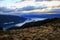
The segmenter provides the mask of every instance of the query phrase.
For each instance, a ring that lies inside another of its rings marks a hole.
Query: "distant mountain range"
[[[28,14],[22,14],[22,15],[18,14],[17,16],[14,16],[14,15],[3,15],[3,14],[0,14],[0,25],[3,28],[3,30],[6,30],[13,27],[12,27],[19,26],[21,27],[23,25],[30,22],[35,22],[37,20],[41,19],[42,18],[52,19],[52,18],[60,18],[60,14],[39,14],[39,13],[28,13]],[[36,19],[36,18],[39,18],[39,19]],[[19,16],[20,15],[20,16]],[[35,19],[35,20],[34,19]],[[32,20],[32,21],[31,21]],[[41,20],[40,21],[41,21]]]

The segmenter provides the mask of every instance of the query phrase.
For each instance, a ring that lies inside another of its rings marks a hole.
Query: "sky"
[[[5,7],[5,10],[7,8],[6,12],[8,9],[13,9],[11,10],[18,8],[16,9],[28,10],[36,9],[39,8],[44,7],[42,8],[47,7],[56,6],[60,5],[60,1],[41,1],[37,0],[39,1],[35,0],[0,0],[0,11],[1,9],[5,12],[6,11],[2,8]],[[27,8],[28,8],[29,9],[27,9]],[[33,9],[30,9],[31,8]]]
[[[60,4],[60,2],[53,2],[55,3],[51,2],[50,3],[46,2],[39,2],[41,1],[36,2],[36,0],[0,0],[0,7],[7,7],[18,8],[19,7],[20,8],[26,6],[34,6],[38,5],[36,6],[44,4],[49,5],[49,4],[55,5]],[[52,4],[52,3],[53,3],[54,4]],[[50,5],[50,6],[51,6],[52,5]]]
[[[0,0],[0,6],[3,7],[1,6],[10,7],[21,7],[29,5],[34,5],[35,1],[34,3],[34,0],[33,1],[29,1],[29,3],[27,0],[23,1],[25,0]],[[27,5],[27,3],[28,3],[28,4]]]

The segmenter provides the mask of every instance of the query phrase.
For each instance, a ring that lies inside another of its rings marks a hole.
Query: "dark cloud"
[[[48,12],[59,13],[60,15],[60,9],[53,9]]]
[[[26,0],[19,0],[21,1],[17,1],[14,3],[19,3],[24,1]]]
[[[27,7],[19,8],[18,7],[18,11],[30,10],[38,9],[41,8],[39,9],[46,8],[45,6],[37,6],[39,7],[33,6],[25,6]]]
[[[13,12],[14,10],[3,7],[0,7],[0,12],[5,13]]]
[[[21,11],[28,10],[32,10],[36,8],[33,6],[27,6],[19,9],[18,8],[19,12],[21,9]]]
[[[41,9],[46,7],[44,6],[37,6],[39,7],[33,6],[26,6],[26,7],[14,9],[10,9],[5,7],[0,7],[0,12],[5,13],[12,13],[10,12],[14,13],[18,13],[16,12],[20,13],[20,11],[25,11],[30,10]]]

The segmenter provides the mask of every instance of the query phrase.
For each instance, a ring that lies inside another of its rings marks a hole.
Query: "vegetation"
[[[0,30],[0,40],[60,40],[60,18],[52,18],[54,19],[49,19],[42,21],[34,22],[23,25],[21,28],[13,28],[12,30],[12,28],[7,31],[4,31]]]

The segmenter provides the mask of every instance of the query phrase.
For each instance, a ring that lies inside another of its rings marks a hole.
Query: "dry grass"
[[[54,21],[51,21],[45,24],[39,26],[29,27],[25,28],[15,29],[10,30],[3,32],[5,31],[0,30],[0,40],[60,40],[60,19],[54,19]]]

